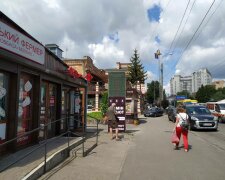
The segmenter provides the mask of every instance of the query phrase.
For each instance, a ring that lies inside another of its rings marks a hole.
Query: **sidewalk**
[[[99,127],[100,131],[99,136],[99,142],[97,147],[90,152],[87,156],[83,158],[82,155],[81,145],[73,149],[69,158],[57,167],[51,171],[40,178],[41,179],[45,179],[52,176],[55,179],[61,179],[61,175],[59,177],[57,171],[60,171],[60,175],[67,174],[66,179],[73,179],[74,175],[73,173],[73,177],[68,177],[68,172],[64,173],[59,170],[67,164],[69,168],[71,164],[75,165],[74,169],[76,169],[76,179],[93,179],[94,177],[90,176],[90,173],[94,175],[98,179],[114,179],[119,176],[120,172],[120,167],[122,167],[123,161],[126,155],[126,152],[130,144],[132,144],[132,139],[133,135],[139,131],[139,127],[132,124],[127,124],[127,129],[126,133],[120,133],[121,141],[110,140],[110,136],[107,131],[108,129],[107,125],[100,124]],[[36,152],[19,162],[14,165],[0,174],[0,179],[21,179],[33,169],[45,160],[43,156],[44,152],[44,146]],[[1,169],[10,164],[16,159],[34,149],[40,145],[36,145],[17,152],[11,155],[6,158],[0,160],[0,167]],[[48,156],[53,153],[67,146],[67,137],[63,137],[52,143],[48,148]],[[91,138],[86,141],[85,146],[85,150],[92,146],[95,142],[95,138]],[[70,139],[70,143],[75,142],[79,139],[74,137]],[[102,171],[104,171],[106,177],[102,177]],[[56,177],[54,177],[54,172],[55,174]]]
[[[84,158],[79,156],[75,160],[72,156],[66,161],[62,164],[40,178],[42,180],[47,179],[58,180],[65,179],[88,180],[114,180],[119,179],[123,164],[126,157],[127,151],[130,146],[134,146],[133,142],[133,136],[140,131],[139,127],[132,124],[127,124],[127,129],[126,133],[120,133],[121,141],[111,140],[110,136],[107,131],[107,125],[101,125],[101,128],[105,129],[99,133],[99,143],[97,147]]]

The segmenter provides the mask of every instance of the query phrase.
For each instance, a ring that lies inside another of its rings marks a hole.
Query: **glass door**
[[[40,122],[40,127],[42,127],[42,128],[39,133],[39,139],[41,140],[46,137],[46,138],[50,138],[55,136],[55,132],[56,132],[55,128],[56,126],[54,122],[56,119],[56,109],[57,87],[56,85],[48,82],[42,82],[41,87],[41,103]],[[47,125],[47,127],[45,127],[43,126]]]
[[[48,113],[47,118],[48,124],[49,124],[47,129],[48,131],[48,137],[54,137],[55,135],[55,126],[57,124],[53,122],[56,120],[56,97],[57,89],[55,84],[53,84],[49,83],[48,88],[48,94],[49,98],[47,104]]]
[[[0,144],[6,141],[7,137],[7,133],[8,115],[8,89],[9,91],[8,86],[9,77],[4,73],[1,73],[0,71]]]
[[[67,89],[63,89],[62,92],[62,100],[61,104],[62,102],[61,111],[61,117],[62,119],[60,129],[61,132],[65,132],[67,128],[67,119],[66,119],[68,114],[69,104],[69,90]]]
[[[17,136],[21,136],[21,138],[17,139],[17,142],[18,146],[23,145],[25,145],[31,142],[31,135],[25,135],[27,136],[22,136],[23,135],[24,134],[32,129],[32,119],[33,97],[33,77],[27,74],[23,73],[20,76],[19,95],[18,115],[17,134]]]

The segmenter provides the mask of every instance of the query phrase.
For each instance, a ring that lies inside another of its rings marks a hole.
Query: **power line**
[[[188,42],[186,46],[178,59],[174,66],[172,66],[172,69],[175,68],[176,64],[180,61],[183,55],[189,46],[195,36],[197,32],[200,28],[208,14],[215,2],[215,0],[214,0],[210,6],[206,13],[201,21],[201,22],[194,33],[191,38]]]
[[[187,49],[192,41],[198,30],[199,30],[205,19],[212,7],[215,2],[215,0],[214,0],[210,6],[210,8],[209,8],[204,16],[204,17],[199,25],[191,38],[184,49],[179,59],[178,58],[178,63],[182,57],[184,53]]]
[[[204,28],[209,22],[211,20],[213,16],[216,12],[222,3],[223,2],[225,1],[221,0],[220,2],[215,9],[208,19],[207,21],[202,28],[194,40],[195,42],[197,40],[202,32],[202,31]]]
[[[179,42],[181,36],[187,23],[191,12],[195,4],[196,0],[193,1],[195,2],[193,2],[188,15],[183,27],[177,39],[176,44],[175,44],[172,52],[174,52],[175,48],[177,44],[177,42]]]
[[[169,51],[170,52],[172,47],[177,35],[183,21],[185,15],[190,2],[190,0],[188,0],[188,2],[186,6],[186,8],[183,15],[178,28],[172,42],[170,46]]]

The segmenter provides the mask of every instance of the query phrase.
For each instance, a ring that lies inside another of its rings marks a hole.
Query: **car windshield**
[[[225,104],[218,104],[220,108],[220,110],[225,110]]]
[[[208,109],[204,107],[203,107],[194,106],[190,107],[185,108],[187,109],[187,113],[192,114],[197,114],[201,115],[205,114],[203,115],[211,114],[211,113]]]

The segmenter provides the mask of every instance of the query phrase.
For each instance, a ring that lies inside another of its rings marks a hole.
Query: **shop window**
[[[8,106],[7,108],[8,100],[8,76],[6,74],[2,73],[0,73],[0,144],[4,142],[6,139],[7,122],[8,118],[7,115]]]
[[[32,126],[32,109],[33,91],[33,80],[31,77],[31,76],[25,74],[21,74],[20,80],[19,93],[19,99],[18,114],[18,118],[17,135],[20,136],[24,134],[26,132],[30,131]],[[29,138],[31,137],[29,134],[28,136],[24,136],[18,139],[17,142],[20,145],[29,143],[31,139]]]

